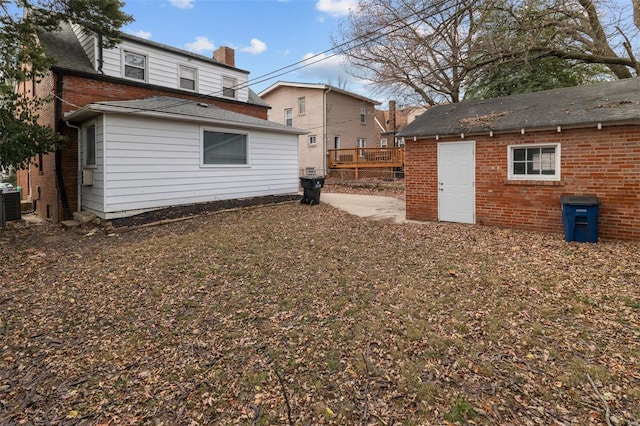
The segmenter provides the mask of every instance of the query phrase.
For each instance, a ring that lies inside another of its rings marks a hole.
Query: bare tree
[[[517,27],[512,29],[520,42],[507,47],[505,51],[511,50],[512,57],[521,57],[525,55],[540,57],[554,57],[594,64],[604,64],[619,78],[629,78],[637,75],[640,68],[632,43],[637,37],[637,30],[625,16],[625,9],[620,9],[615,2],[591,0],[512,0],[507,12],[514,17],[511,22],[517,23]]]
[[[444,101],[455,102],[460,100],[466,78],[476,65],[472,57],[474,39],[476,32],[481,26],[483,14],[490,2],[478,0],[439,1],[423,0],[365,0],[359,4],[358,10],[352,13],[333,42],[349,60],[360,77],[370,79],[381,94],[385,92],[397,98],[418,95],[425,104],[433,105]]]
[[[604,64],[618,78],[637,77],[640,67],[633,45],[639,29],[629,19],[625,19],[625,10],[608,0],[364,0],[343,24],[333,41],[337,49],[346,56],[357,71],[358,77],[369,78],[380,93],[386,93],[400,99],[416,94],[425,104],[433,105],[444,101],[457,102],[463,97],[466,89],[479,70],[508,62],[523,62],[545,58],[557,58],[583,64]],[[640,0],[630,0],[637,11]]]

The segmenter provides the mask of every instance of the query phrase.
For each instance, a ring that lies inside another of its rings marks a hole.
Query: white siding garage
[[[147,100],[93,104],[69,115],[68,119],[80,122],[82,130],[92,123],[96,123],[96,161],[90,169],[94,177],[93,185],[82,185],[80,189],[82,209],[90,211],[105,219],[130,216],[146,210],[171,206],[268,195],[280,195],[296,193],[298,189],[298,137],[300,130],[208,106],[171,98],[154,98]],[[205,134],[240,141],[241,157],[239,162],[229,163],[223,154],[230,144],[224,140],[213,144],[205,140]],[[223,153],[219,163],[211,164],[209,158],[211,151],[214,156]],[[81,151],[86,145],[81,142]]]

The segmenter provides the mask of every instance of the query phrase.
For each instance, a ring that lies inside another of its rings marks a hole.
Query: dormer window
[[[222,83],[223,95],[225,97],[232,98],[236,99],[236,89],[237,81],[235,78],[224,76],[223,79]]]
[[[147,60],[146,56],[140,54],[124,51],[124,77],[146,81],[146,68]]]
[[[196,90],[196,78],[197,72],[195,68],[184,66],[179,66],[179,86],[181,89],[192,90],[190,91]]]

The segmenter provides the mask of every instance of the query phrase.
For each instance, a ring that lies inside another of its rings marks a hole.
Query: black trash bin
[[[565,241],[586,242],[596,243],[598,232],[598,219],[600,200],[594,196],[566,196],[561,196],[563,221]]]
[[[303,189],[303,196],[301,200],[301,204],[317,205],[320,201],[320,197],[321,189],[324,185],[325,179],[324,177],[300,177],[301,185]]]

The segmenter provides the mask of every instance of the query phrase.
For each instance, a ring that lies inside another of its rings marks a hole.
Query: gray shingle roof
[[[554,128],[558,126],[565,127],[576,127],[607,123],[640,121],[640,79],[635,78],[595,84],[516,95],[506,97],[435,106],[429,109],[414,121],[405,127],[399,135],[404,137],[423,136],[488,133],[489,131],[500,132]]]
[[[98,73],[93,67],[73,31],[68,23],[62,21],[59,31],[53,32],[44,32],[39,35],[39,39],[43,46],[47,57],[56,59],[54,66],[64,69],[84,72],[98,74]]]
[[[68,113],[64,119],[74,122],[81,122],[96,114],[105,112],[110,113],[136,114],[148,116],[153,116],[176,120],[193,121],[223,125],[227,127],[248,128],[292,134],[306,134],[307,132],[303,130],[254,117],[226,110],[211,104],[170,97],[153,97],[145,99],[122,101],[98,102],[87,105],[79,110]]]

